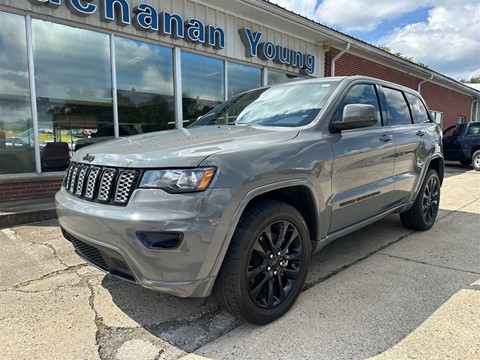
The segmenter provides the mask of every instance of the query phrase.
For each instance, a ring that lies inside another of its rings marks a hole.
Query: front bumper
[[[66,238],[72,242],[80,256],[97,267],[127,280],[134,281],[144,287],[182,297],[205,297],[209,295],[214,283],[216,274],[211,273],[222,244],[216,243],[212,239],[224,239],[223,227],[219,225],[225,206],[231,196],[227,189],[210,189],[202,193],[179,194],[169,194],[161,190],[135,189],[126,208],[92,202],[77,198],[63,188],[56,194],[57,212],[60,225]],[[178,247],[165,249],[147,247],[139,238],[137,234],[146,232],[182,234]]]

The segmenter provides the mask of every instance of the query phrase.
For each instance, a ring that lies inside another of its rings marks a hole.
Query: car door
[[[382,92],[384,96],[387,121],[389,125],[393,130],[396,142],[395,154],[394,173],[395,187],[394,196],[397,201],[401,202],[410,197],[416,186],[420,180],[420,176],[425,165],[425,161],[432,149],[432,143],[427,130],[421,122],[414,121],[413,112],[414,111],[407,100],[407,96],[405,92],[399,89],[382,86]]]
[[[465,124],[457,124],[459,125],[454,125],[446,129],[444,133],[442,143],[443,141],[443,150],[445,159],[448,160],[457,161],[461,159],[461,147],[459,139],[459,134],[463,134],[465,130],[464,131]]]
[[[377,111],[378,120],[376,125],[371,127],[343,131],[332,135],[333,164],[332,169],[332,214],[330,228],[330,232],[334,232],[369,218],[382,212],[392,206],[391,192],[394,188],[393,178],[395,141],[392,130],[388,127],[383,126],[377,86],[372,83],[357,83],[350,87],[339,104],[332,121],[341,121],[344,106],[348,104],[366,104],[373,105]]]

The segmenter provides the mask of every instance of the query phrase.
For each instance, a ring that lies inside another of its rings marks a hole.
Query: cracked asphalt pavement
[[[184,300],[151,291],[110,276],[86,264],[75,254],[70,243],[64,239],[55,220],[0,230],[0,359],[133,359],[137,360],[176,359],[358,359],[370,358],[387,359],[431,358],[480,359],[480,242],[478,234],[480,219],[480,173],[464,167],[450,165],[446,169],[446,177],[442,190],[441,209],[436,225],[428,232],[413,232],[403,227],[397,216],[392,216],[334,242],[313,256],[305,290],[289,313],[281,319],[266,326],[242,324],[220,308],[212,298],[204,306],[198,307]]]

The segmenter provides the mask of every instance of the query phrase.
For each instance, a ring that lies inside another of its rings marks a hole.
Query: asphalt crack
[[[10,288],[2,290],[0,292],[15,291],[27,293],[37,293],[40,291],[32,291],[21,289],[25,287],[37,282],[56,276],[70,273],[74,273],[79,276],[76,272],[77,270],[88,266],[87,264],[80,264],[76,265],[70,266],[65,269],[58,270],[45,274],[38,278],[28,280],[21,283],[17,284]]]
[[[94,288],[92,284],[90,284],[88,280],[84,280],[86,285],[90,291],[90,295],[88,301],[90,307],[94,314],[94,321],[97,329],[95,336],[95,344],[97,348],[97,352],[102,360],[106,359],[101,356],[102,352],[101,342],[103,335],[105,327],[103,317],[100,316],[95,306],[95,292]],[[82,279],[80,274],[76,273],[76,275]]]
[[[386,256],[392,258],[406,261],[419,264],[430,266],[434,267],[448,270],[457,271],[469,274],[480,275],[480,270],[479,272],[466,270],[452,267],[435,264],[430,263],[423,261],[412,259],[407,258],[379,252],[378,255]]]

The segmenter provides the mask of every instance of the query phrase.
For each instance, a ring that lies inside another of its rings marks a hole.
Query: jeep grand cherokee
[[[271,322],[287,312],[299,295],[305,280],[311,255],[331,241],[391,214],[398,213],[403,224],[412,229],[427,230],[434,224],[439,206],[441,185],[444,173],[444,162],[441,152],[441,134],[421,96],[411,89],[368,77],[344,77],[307,80],[253,90],[236,96],[199,119],[193,127],[133,136],[90,146],[75,153],[61,189],[56,196],[58,217],[65,236],[85,260],[103,270],[151,289],[179,296],[204,299],[213,293],[223,307],[241,319],[258,324]]]

